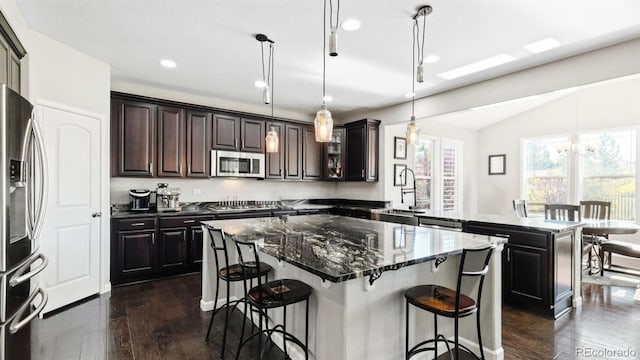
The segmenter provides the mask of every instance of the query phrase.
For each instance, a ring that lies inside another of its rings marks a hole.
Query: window
[[[522,196],[529,201],[529,213],[542,215],[544,203],[567,203],[578,204],[580,200],[598,200],[611,202],[611,219],[636,220],[636,198],[635,194],[636,174],[636,129],[617,129],[581,133],[574,137],[573,145],[569,135],[560,135],[531,139],[523,139],[522,144],[523,167],[522,186]]]
[[[416,198],[417,206],[430,210],[449,211],[457,211],[462,209],[462,183],[461,179],[462,149],[462,143],[458,141],[429,137],[421,135],[416,142],[414,157],[414,169],[416,180]]]
[[[578,199],[607,201],[611,202],[611,219],[635,220],[636,144],[636,130],[619,130],[617,131],[608,131],[580,134],[578,153],[580,157],[580,191]]]
[[[523,165],[523,194],[529,205],[528,212],[533,213],[544,214],[544,203],[565,203],[569,202],[568,191],[568,168],[567,145],[569,141],[569,136],[556,136],[533,139],[524,139],[522,143]]]
[[[434,139],[423,137],[419,137],[415,144],[414,167],[416,186],[416,204],[419,208],[432,209],[431,205],[432,205],[433,182],[432,175],[433,173]]]

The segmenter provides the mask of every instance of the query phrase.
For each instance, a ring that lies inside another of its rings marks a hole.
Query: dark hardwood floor
[[[222,327],[217,318],[209,343],[204,340],[210,315],[199,310],[200,290],[200,274],[185,276],[113,288],[111,293],[96,297],[34,322],[31,329],[31,354],[25,354],[25,359],[40,360],[77,359],[219,359]],[[583,285],[584,305],[582,309],[576,310],[556,321],[509,306],[503,308],[503,344],[506,359],[601,359],[606,357],[582,356],[577,352],[589,349],[634,350],[637,356],[628,359],[640,358],[640,289],[594,285]],[[238,340],[240,315],[236,314],[228,341],[229,347],[224,359],[233,359]],[[283,359],[283,354],[273,347],[265,358],[270,359]],[[243,352],[241,359],[255,359],[252,351]]]

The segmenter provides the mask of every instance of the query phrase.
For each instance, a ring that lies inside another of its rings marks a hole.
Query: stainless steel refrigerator
[[[47,294],[31,279],[44,269],[48,261],[37,249],[38,240],[42,227],[47,194],[46,187],[46,160],[40,135],[37,124],[32,115],[33,106],[28,101],[2,83],[0,89],[0,180],[0,217],[1,221],[0,262],[0,360],[19,359],[30,359],[30,323],[43,309],[47,301]]]

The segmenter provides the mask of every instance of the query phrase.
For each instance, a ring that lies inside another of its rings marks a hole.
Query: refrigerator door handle
[[[14,334],[31,321],[43,310],[47,303],[48,299],[47,294],[44,289],[40,288],[34,292],[20,308],[17,312],[14,319],[11,322],[9,328],[9,333]],[[42,295],[41,303],[37,307],[37,308],[30,313],[23,319],[20,319],[23,317],[38,294]]]
[[[32,126],[34,138],[34,143],[39,155],[38,170],[38,177],[40,182],[41,188],[39,192],[37,207],[33,232],[33,239],[38,239],[41,232],[45,214],[45,210],[47,205],[48,193],[47,163],[44,148],[44,144],[39,127],[35,118],[32,122]]]
[[[46,267],[48,263],[48,259],[42,254],[37,254],[37,253],[33,256],[20,267],[11,277],[9,283],[12,288],[28,280],[42,271]],[[37,260],[43,260],[40,264],[25,274]]]
[[[26,213],[27,217],[27,234],[30,239],[33,239],[33,231],[35,227],[35,216],[33,204],[33,193],[35,190],[35,186],[31,180],[32,168],[32,162],[35,158],[33,152],[28,150],[33,148],[32,124],[33,120],[33,115],[28,121],[26,129],[26,134],[22,148],[22,156],[24,176],[26,181],[27,191],[27,209]]]

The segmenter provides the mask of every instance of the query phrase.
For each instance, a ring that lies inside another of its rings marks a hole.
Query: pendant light
[[[329,55],[334,57],[338,56],[337,47],[338,38],[337,35],[337,30],[339,22],[340,0],[336,0],[337,2],[336,21],[334,26],[333,19],[333,0],[329,0],[330,12],[330,26],[329,49]]]
[[[317,112],[314,120],[315,136],[317,142],[329,142],[332,136],[333,120],[330,112],[327,108],[326,101],[326,49],[326,0],[324,0],[323,23],[323,88],[321,109]]]
[[[420,6],[413,18],[414,23],[412,31],[413,37],[412,62],[412,102],[411,106],[412,110],[412,114],[406,131],[407,144],[415,144],[419,133],[420,129],[415,120],[415,93],[416,71],[418,74],[418,82],[423,82],[424,78],[423,71],[424,34],[426,20],[426,16],[432,12],[432,7],[428,5]],[[420,31],[419,20],[422,16],[423,20],[422,43],[420,43]],[[415,65],[416,57],[418,57],[419,64],[417,69]]]
[[[273,125],[274,115],[273,92],[274,62],[274,42],[265,35],[263,34],[257,34],[256,39],[261,42],[262,58],[262,65],[263,81],[265,85],[263,92],[263,102],[266,104],[271,104],[271,126],[265,137],[266,153],[277,153],[279,149],[279,140],[278,135]],[[267,71],[265,71],[264,50],[264,45],[265,41],[269,43]]]

